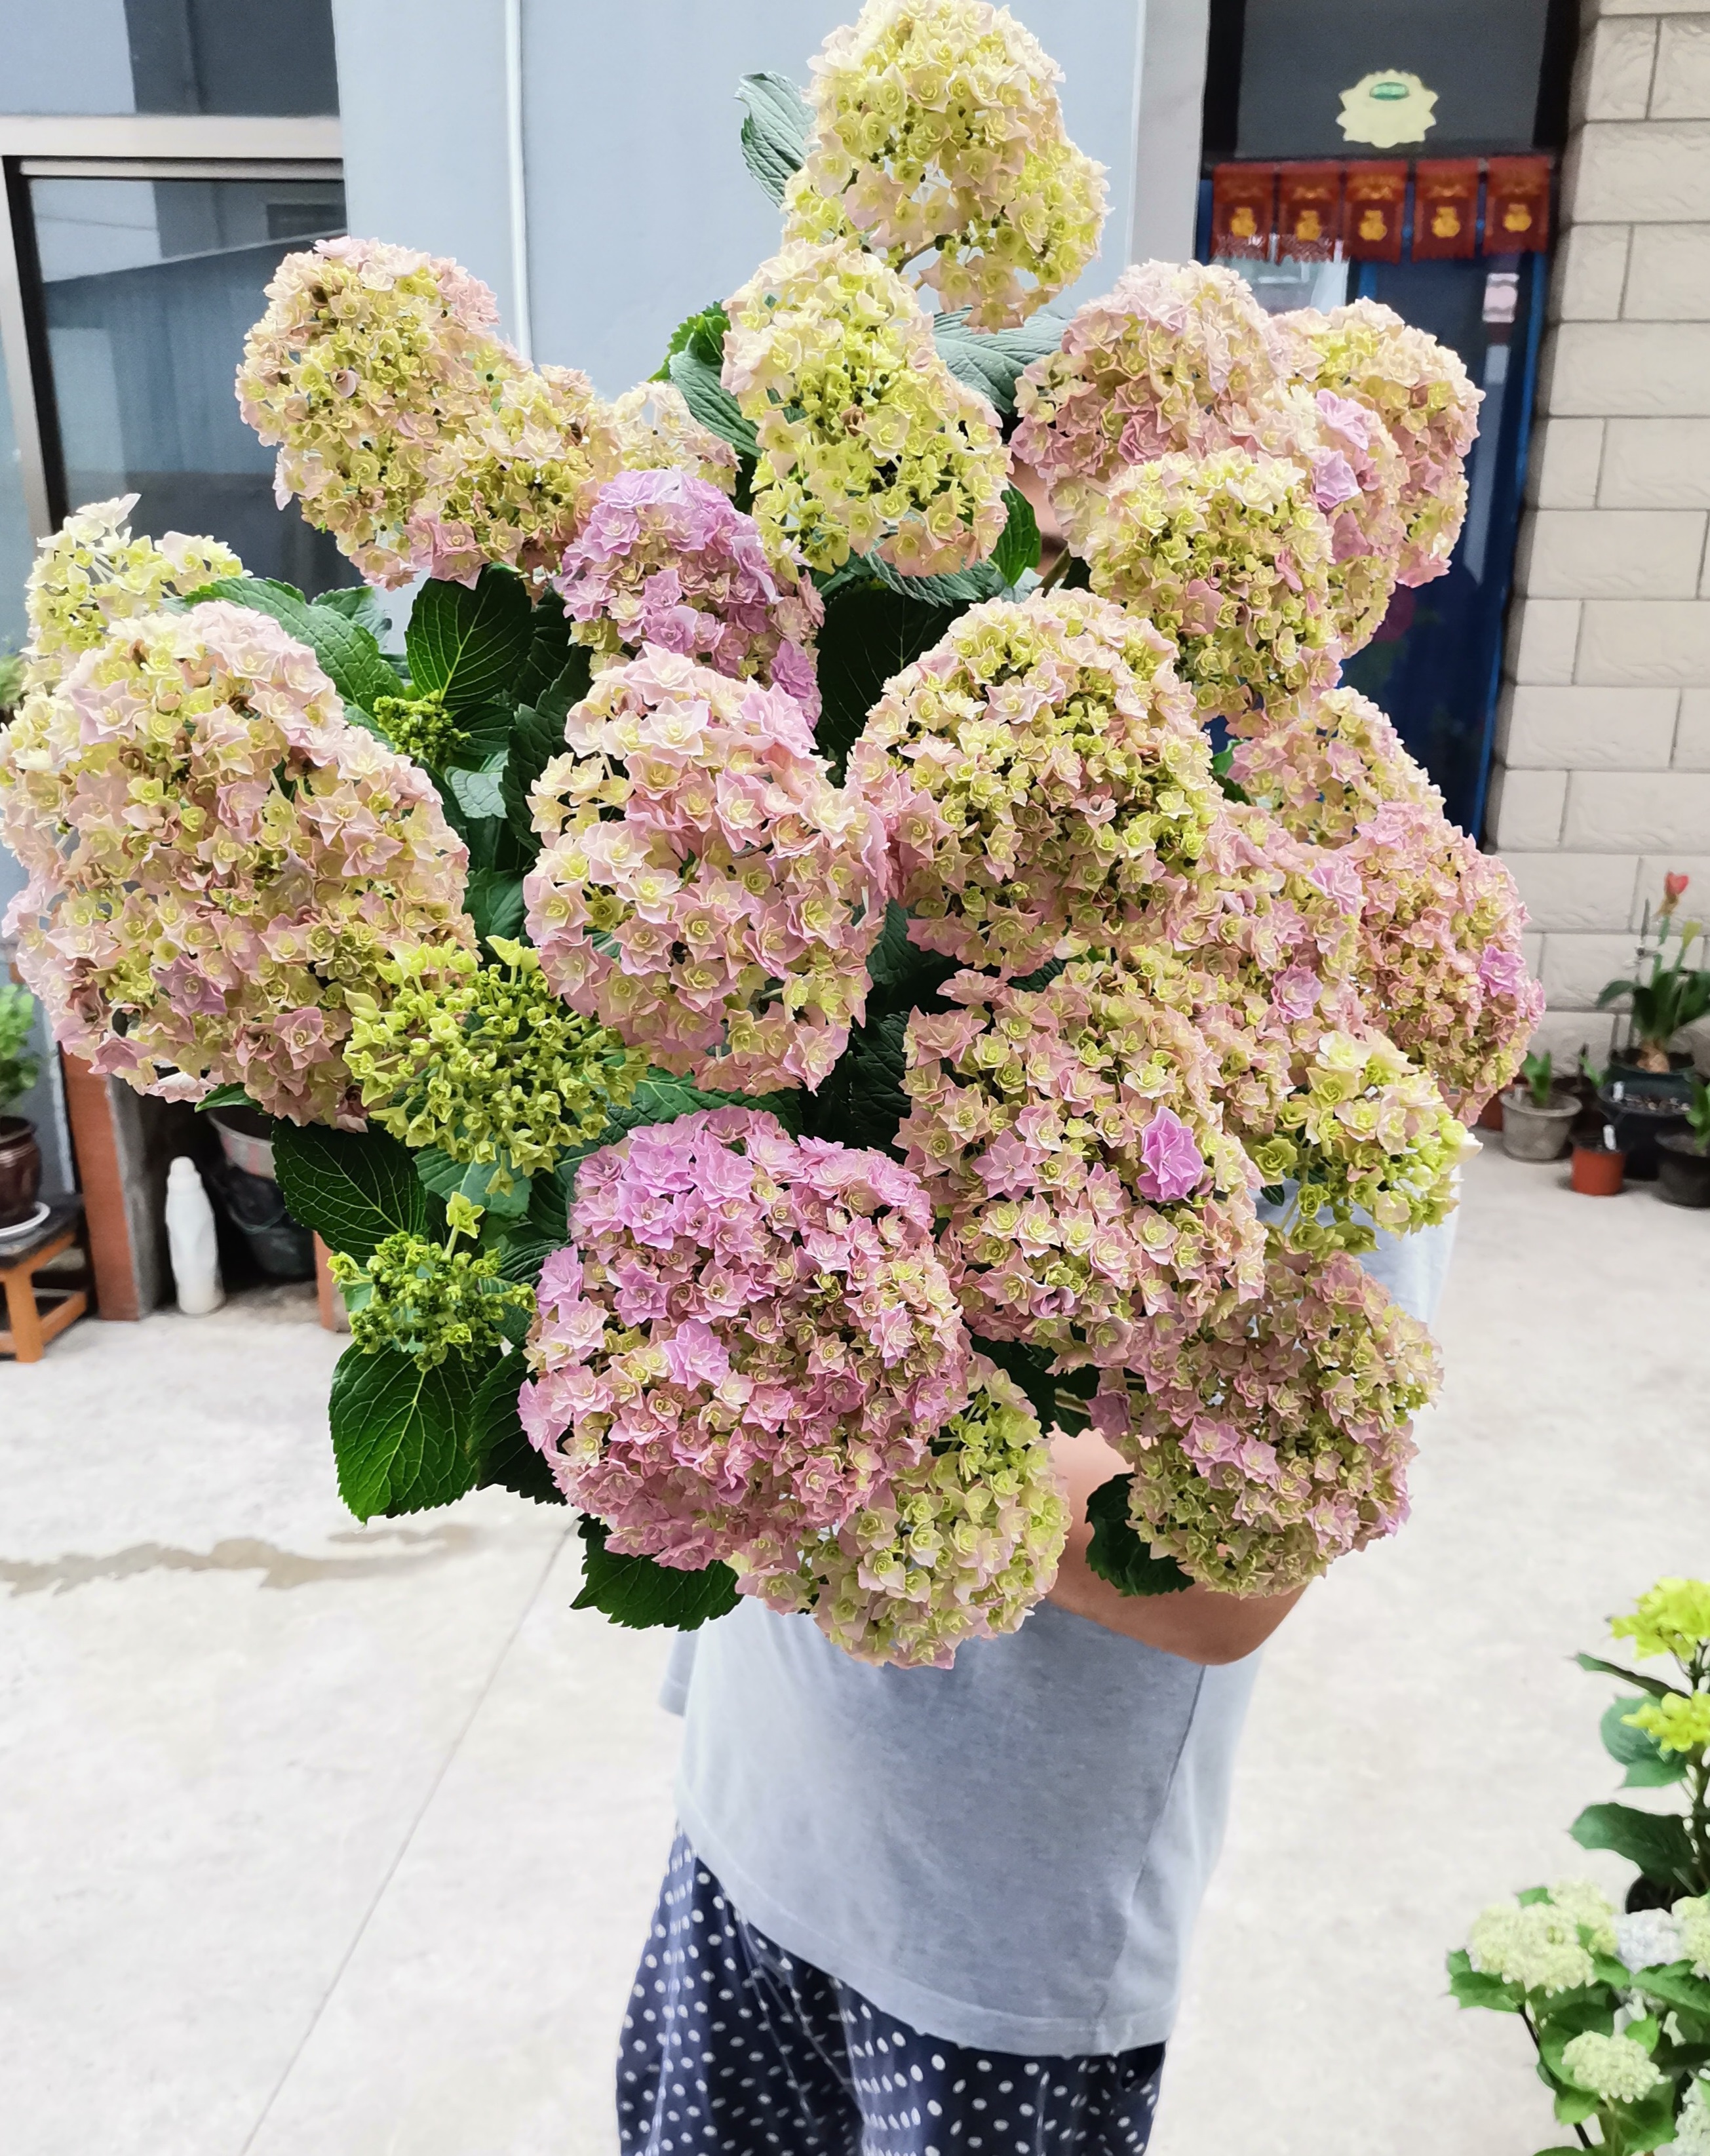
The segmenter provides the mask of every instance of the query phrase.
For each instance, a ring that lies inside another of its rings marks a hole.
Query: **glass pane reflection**
[[[329,539],[304,525],[294,506],[280,512],[272,501],[273,455],[240,420],[233,385],[245,333],[265,307],[264,289],[284,254],[344,229],[343,186],[337,180],[149,180],[42,177],[29,182],[68,506],[138,491],[135,527],[155,536],[170,529],[213,534],[234,547],[251,571],[313,590],[357,580]]]

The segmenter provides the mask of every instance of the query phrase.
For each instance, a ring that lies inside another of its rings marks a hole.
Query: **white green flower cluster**
[[[1701,2074],[1691,2082],[1676,2123],[1674,2146],[1677,2156],[1710,2156],[1710,2082]]]
[[[1643,2046],[1626,2035],[1585,2031],[1570,2039],[1563,2048],[1562,2066],[1564,2075],[1575,2086],[1605,2101],[1621,2102],[1639,2102],[1664,2079]]]
[[[1106,198],[1102,170],[1066,138],[1055,87],[1061,73],[1010,13],[976,0],[869,0],[856,24],[835,30],[812,64],[815,126],[804,172],[788,201],[789,237],[823,241],[851,228],[896,270],[930,253],[921,281],[935,288],[945,309],[968,309],[977,328],[996,329],[1020,321],[1073,280],[1096,250]]]
[[[854,553],[877,553],[905,576],[951,572],[989,554],[1004,530],[1009,462],[995,413],[987,401],[958,381],[937,353],[930,324],[906,283],[876,257],[854,246],[791,242],[731,299],[722,379],[757,431],[759,448],[752,511],[770,552],[796,553],[814,569],[834,569]]]
[[[1532,1991],[1553,1994],[1575,1989],[1591,1981],[1594,1974],[1593,1952],[1614,1954],[1616,1946],[1614,1909],[1600,1891],[1585,1881],[1559,1881],[1549,1889],[1548,1899],[1524,1903],[1512,1900],[1494,1904],[1481,1913],[1468,1934],[1468,1954],[1474,1969]],[[1581,1943],[1581,1925],[1589,1932],[1589,1944]]]

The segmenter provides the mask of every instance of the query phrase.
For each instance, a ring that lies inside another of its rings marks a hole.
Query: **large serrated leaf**
[[[365,1262],[388,1236],[400,1232],[424,1235],[438,1232],[444,1214],[419,1182],[409,1150],[378,1131],[360,1135],[281,1122],[275,1127],[273,1156],[281,1194],[293,1218],[320,1235],[328,1248]]]
[[[823,708],[816,732],[816,747],[838,773],[887,682],[941,640],[960,609],[929,604],[916,596],[867,584],[847,586],[829,599],[818,645],[817,666]]]
[[[758,454],[757,436],[753,424],[742,415],[733,396],[723,387],[719,371],[689,347],[673,354],[669,362],[670,380],[679,388],[692,415],[707,429],[735,448],[740,454],[753,459]]]
[[[506,814],[506,802],[503,782],[505,762],[503,756],[477,771],[451,767],[444,775],[464,814],[471,819],[503,819]]]
[[[1019,326],[989,332],[970,329],[965,311],[937,315],[932,324],[938,353],[958,378],[984,397],[1005,417],[1014,414],[1015,383],[1024,368],[1059,346],[1066,325],[1061,318],[1041,311]]]
[[[1131,1526],[1129,1510],[1132,1473],[1115,1476],[1096,1489],[1087,1501],[1087,1517],[1094,1530],[1086,1558],[1090,1569],[1126,1595],[1152,1596],[1184,1591],[1194,1583],[1172,1557],[1155,1555]]]
[[[466,881],[465,903],[479,937],[490,942],[495,937],[517,939],[523,932],[525,913],[522,876],[493,868],[473,869]]]
[[[340,587],[319,593],[310,603],[314,608],[332,611],[369,631],[382,644],[392,629],[389,617],[371,588],[364,584],[352,587]]]
[[[1600,1735],[1608,1754],[1626,1768],[1624,1787],[1661,1787],[1677,1782],[1685,1778],[1687,1765],[1682,1755],[1664,1753],[1656,1738],[1646,1731],[1632,1726],[1625,1718],[1644,1703],[1639,1698],[1625,1697],[1611,1703],[1601,1717]]]
[[[742,77],[736,93],[747,109],[742,129],[742,148],[745,163],[775,203],[782,203],[788,180],[804,164],[814,118],[812,109],[798,87],[781,74],[763,72]]]
[[[417,594],[405,635],[412,685],[416,695],[439,694],[453,711],[484,703],[506,694],[529,656],[535,633],[534,609],[525,583],[511,571],[490,564],[483,568],[474,588],[441,580],[429,580]]]
[[[583,1585],[572,1609],[597,1609],[616,1624],[632,1629],[670,1628],[689,1631],[733,1609],[738,1599],[734,1571],[717,1561],[698,1571],[686,1571],[667,1567],[648,1557],[611,1555],[607,1548],[608,1529],[604,1522],[585,1514],[578,1525],[583,1543]]]
[[[518,1392],[527,1371],[521,1355],[501,1358],[484,1378],[473,1403],[472,1425],[480,1457],[479,1486],[500,1486],[535,1503],[563,1505],[567,1502],[554,1481],[545,1457],[527,1438],[516,1412]]]
[[[273,580],[244,577],[222,579],[198,589],[193,601],[222,599],[268,614],[311,650],[345,704],[367,717],[377,696],[399,694],[399,679],[385,659],[372,631],[336,608],[306,603],[295,588]]]
[[[1035,512],[1026,496],[1013,485],[1005,489],[1004,499],[1009,514],[1005,526],[990,557],[990,563],[1007,587],[1014,587],[1027,571],[1038,567],[1041,552],[1040,535]]]
[[[1697,1885],[1695,1861],[1684,1823],[1677,1814],[1653,1814],[1612,1802],[1587,1806],[1569,1830],[1583,1848],[1609,1850],[1635,1864],[1647,1878],[1661,1881],[1677,1881],[1688,1892]]]
[[[548,588],[533,605],[531,639],[521,669],[511,685],[511,692],[518,703],[536,704],[562,672],[574,649],[581,650],[586,665],[587,649],[573,645],[570,623],[558,593]]]
[[[865,557],[864,567],[881,585],[918,604],[940,606],[960,610],[1002,594],[1007,581],[991,559],[979,562],[963,570],[947,574],[927,576],[906,576],[875,552]]]
[[[346,1351],[335,1371],[328,1406],[341,1496],[358,1519],[406,1513],[449,1504],[475,1486],[480,1461],[472,1409],[484,1365],[470,1365],[454,1355],[432,1368],[394,1349],[367,1354],[353,1347]]]
[[[1466,1948],[1453,1950],[1446,1958],[1451,1993],[1461,2007],[1478,2007],[1498,2011],[1519,2012],[1523,1996],[1518,1987],[1507,1984],[1500,1978],[1473,1969]]]

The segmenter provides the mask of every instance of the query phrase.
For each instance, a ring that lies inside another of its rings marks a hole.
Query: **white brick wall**
[[[1538,1039],[1557,1054],[1606,1050],[1612,1020],[1592,1009],[1602,984],[1630,971],[1636,926],[1671,869],[1692,877],[1688,911],[1710,911],[1710,0],[1588,0],[1573,103],[1574,134],[1563,172],[1562,224],[1507,650],[1487,835],[1511,866],[1533,916],[1528,943],[1550,999]]]

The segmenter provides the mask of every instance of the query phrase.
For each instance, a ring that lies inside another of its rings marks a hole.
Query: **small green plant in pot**
[[[1653,922],[1647,906],[1641,930],[1634,978],[1610,982],[1598,998],[1598,1008],[1604,1009],[1624,997],[1630,998],[1626,1045],[1613,1055],[1611,1076],[1619,1075],[1622,1067],[1666,1079],[1675,1071],[1670,1045],[1682,1031],[1710,1013],[1710,969],[1702,963],[1706,952],[1703,924],[1694,919],[1676,923],[1675,914],[1690,880],[1684,873],[1671,872],[1665,879],[1665,896]],[[1696,947],[1699,963],[1687,963]]]
[[[1580,1103],[1575,1092],[1556,1085],[1552,1056],[1548,1053],[1527,1055],[1522,1065],[1521,1081],[1502,1095],[1502,1143],[1505,1151],[1513,1158],[1531,1163],[1555,1161],[1565,1149]]]
[[[1687,1127],[1684,1132],[1664,1133],[1658,1140],[1659,1194],[1670,1203],[1693,1208],[1710,1208],[1710,1087],[1700,1075],[1691,1074],[1692,1098],[1685,1111]]]
[[[9,1111],[34,1083],[39,1069],[38,1058],[28,1052],[33,1029],[35,1000],[27,991],[10,982],[0,982],[0,1231],[29,1219],[36,1207],[41,1178],[41,1156],[32,1123]]]
[[[1572,1829],[1583,1847],[1610,1851],[1638,1866],[1640,1873],[1620,1911],[1595,1885],[1581,1879],[1531,1888],[1482,1911],[1447,1963],[1451,1991],[1461,2005],[1517,2015],[1532,2039],[1538,2071],[1572,2138],[1556,2138],[1539,2156],[1569,2156],[1573,2148],[1599,2148],[1628,2156],[1667,2145],[1687,2156],[1710,2156],[1710,1582],[1663,1578],[1610,1628],[1641,1660],[1671,1656],[1679,1684],[1582,1653],[1580,1666],[1639,1689],[1612,1703],[1602,1717],[1602,1740],[1632,1789],[1684,1788],[1685,1811],[1655,1812],[1612,1802],[1587,1807]]]

